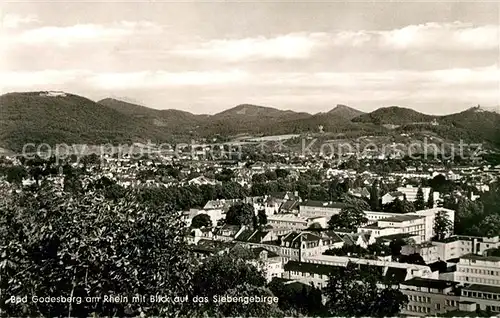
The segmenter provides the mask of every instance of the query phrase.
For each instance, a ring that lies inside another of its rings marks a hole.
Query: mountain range
[[[435,116],[423,114],[408,108],[394,106],[380,108],[368,114],[344,105],[338,105],[327,112],[312,114],[249,104],[242,104],[213,115],[198,115],[174,109],[159,110],[111,98],[107,98],[96,102],[84,97],[68,93],[52,94],[45,92],[6,93],[0,97],[0,146],[19,152],[26,143],[54,145],[60,143],[72,144],[85,143],[91,144],[143,142],[149,140],[156,142],[186,142],[193,138],[212,138],[218,136],[227,137],[243,134],[254,135],[274,135],[296,133],[318,133],[322,131],[327,134],[346,133],[370,134],[375,133],[398,133],[427,130],[451,140],[465,139],[469,141],[484,142],[500,146],[500,114],[478,107],[474,107],[459,113],[443,116]]]

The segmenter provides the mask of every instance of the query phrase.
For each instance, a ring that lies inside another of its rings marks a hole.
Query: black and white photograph
[[[496,317],[500,317],[500,1],[421,1],[161,0],[44,0],[9,0],[0,2],[0,317]]]

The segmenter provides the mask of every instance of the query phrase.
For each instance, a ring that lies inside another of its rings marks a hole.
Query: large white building
[[[384,212],[365,211],[365,214],[370,224],[358,229],[358,232],[370,232],[377,236],[381,236],[404,233],[420,236],[420,242],[430,241],[435,235],[434,230],[435,218],[438,213],[443,211],[451,222],[454,223],[455,215],[455,211],[443,208],[432,208],[404,214]]]
[[[455,281],[462,283],[476,284],[483,285],[500,286],[500,257],[490,256],[484,256],[472,254],[469,254],[462,256],[457,264],[457,269],[455,273]]]
[[[342,208],[346,207],[346,204],[341,203],[337,202],[328,202],[308,200],[301,203],[299,209],[299,215],[303,217],[325,217],[329,220],[333,215],[340,213]]]

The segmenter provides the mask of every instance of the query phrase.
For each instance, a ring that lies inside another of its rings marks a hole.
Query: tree
[[[257,218],[258,216],[258,224],[262,225],[266,225],[267,223],[267,216],[265,210],[259,210],[258,213]]]
[[[279,308],[285,312],[290,312],[291,310],[293,314],[287,314],[287,316],[299,316],[299,313],[306,316],[327,316],[327,313],[322,302],[322,294],[320,289],[297,282],[296,283],[284,284],[280,279],[273,279],[268,286],[274,295],[279,298]]]
[[[329,227],[333,229],[342,229],[355,230],[362,225],[367,223],[368,221],[365,214],[363,210],[359,205],[355,204],[350,204],[345,207],[341,209],[340,213],[332,216],[328,223]]]
[[[406,197],[402,200],[397,197],[396,197],[393,202],[389,203],[386,207],[389,212],[403,214],[413,212],[415,211],[415,208],[412,202],[409,202],[406,198]]]
[[[233,171],[229,169],[225,168],[220,172],[220,173],[215,176],[215,179],[222,182],[228,182],[232,180],[235,176]]]
[[[371,189],[370,190],[370,207],[372,211],[380,211],[380,197],[379,184],[378,180],[375,180],[372,185]]]
[[[453,230],[453,224],[451,220],[450,220],[446,211],[442,210],[438,212],[437,213],[435,217],[433,230],[435,234],[435,238],[438,240],[441,240],[447,237]]]
[[[255,213],[253,205],[245,203],[246,204],[240,203],[234,205],[230,207],[226,214],[226,224],[235,225],[252,225],[254,217],[255,217]]]
[[[0,241],[10,243],[0,245],[0,307],[3,314],[13,316],[135,316],[143,312],[147,315],[183,315],[185,308],[179,303],[155,303],[147,307],[140,303],[126,302],[105,302],[103,297],[109,295],[126,296],[130,300],[135,295],[161,295],[173,297],[189,294],[192,263],[183,239],[184,231],[181,222],[169,208],[153,209],[139,203],[134,196],[128,196],[112,203],[93,191],[79,197],[69,193],[61,193],[51,188],[41,188],[36,193],[26,192],[0,196]],[[6,302],[8,295],[28,295],[49,297],[53,296],[100,297],[100,301],[75,303],[62,302],[17,304]]]
[[[283,179],[287,178],[290,173],[288,170],[277,168],[275,171],[277,178],[282,179]]]
[[[260,302],[253,302],[249,303],[239,302],[231,302],[221,303],[213,301],[214,296],[249,297],[255,296],[264,297],[273,297],[272,292],[265,287],[266,280],[260,271],[244,259],[231,254],[212,256],[204,262],[195,272],[192,280],[193,286],[190,299],[196,297],[208,300],[204,302],[190,303],[194,307],[194,311],[210,317],[223,316],[244,316],[248,317],[257,316],[281,316],[281,313],[276,303]]]
[[[6,177],[6,181],[11,183],[18,184],[18,185],[22,184],[23,179],[28,176],[28,174],[26,170],[23,166],[12,166],[7,169]]]
[[[191,227],[193,228],[212,227],[212,223],[211,219],[209,215],[204,213],[200,213],[202,214],[199,214],[194,217],[193,218],[191,222]]]
[[[434,208],[435,203],[434,200],[434,190],[431,188],[427,202],[427,208],[431,209]]]
[[[393,239],[389,244],[389,247],[391,251],[391,255],[396,256],[402,255],[401,254],[401,250],[403,246],[407,245],[407,243],[404,239],[400,238],[395,238],[397,239]]]
[[[481,235],[481,236],[492,237],[500,235],[500,215],[496,214],[489,214],[491,215],[487,215],[483,220],[482,219],[479,225],[480,233],[477,233]]]
[[[417,191],[416,198],[414,205],[416,210],[424,210],[425,208],[425,201],[423,192],[422,187],[419,187]]]
[[[383,289],[379,289],[377,285],[382,279],[372,266],[361,271],[358,266],[349,262],[346,267],[335,267],[329,277],[328,286],[323,290],[328,299],[326,305],[327,310],[331,316],[353,316],[358,317],[363,316],[380,317],[397,316],[403,306],[407,305],[408,299],[398,289],[394,289],[387,287]],[[354,300],[357,304],[352,304]]]
[[[425,261],[422,256],[418,253],[412,253],[414,254],[405,255],[401,255],[399,258],[399,262],[404,263],[420,265],[426,265]]]

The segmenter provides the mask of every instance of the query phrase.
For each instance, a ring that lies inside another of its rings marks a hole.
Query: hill
[[[477,107],[474,107],[458,113],[442,116],[435,116],[435,121],[432,125],[431,123],[417,125],[409,124],[403,125],[396,130],[399,132],[411,132],[430,131],[443,138],[457,142],[461,141],[465,143],[482,143],[485,145],[492,145],[500,148],[500,114]]]
[[[438,119],[440,125],[445,125],[458,131],[462,131],[467,140],[476,141],[484,141],[493,143],[500,146],[500,114],[487,110],[483,109],[479,107],[474,107],[459,113],[443,116]]]
[[[354,118],[353,119],[354,122],[370,123],[378,125],[402,125],[406,124],[417,123],[431,122],[438,117],[424,114],[411,109],[395,106],[380,108],[370,113],[364,114]]]
[[[126,143],[151,140],[161,140],[167,137],[164,133],[140,119],[131,117],[83,97],[71,94],[65,94],[61,96],[46,96],[44,92],[30,92],[28,93],[9,93],[0,96],[0,112],[2,116],[0,120],[0,146],[13,150],[19,151],[27,143],[39,144],[44,143],[51,145],[62,143],[70,144],[77,143]]]
[[[215,134],[224,135],[230,135],[242,133],[259,134],[280,134],[283,130],[282,123],[287,121],[303,119],[311,117],[309,113],[296,112],[288,110],[281,110],[270,107],[247,104],[242,104],[206,118],[205,123],[197,129],[198,135],[211,135]]]
[[[170,130],[185,130],[187,131],[195,129],[197,125],[207,118],[207,115],[195,115],[191,113],[183,111],[172,109],[161,110],[149,108],[144,106],[127,102],[112,98],[108,98],[98,101],[98,103],[115,110],[123,114],[136,118],[140,118],[155,126],[164,127],[168,128]]]
[[[351,120],[364,114],[366,114],[365,113],[356,109],[343,105],[338,104],[337,106],[328,112],[328,114],[338,116],[338,117],[348,119],[346,120]]]

